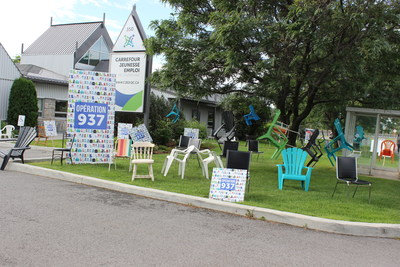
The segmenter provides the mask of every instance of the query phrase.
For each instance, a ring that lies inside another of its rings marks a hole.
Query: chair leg
[[[356,185],[356,188],[353,194],[353,199],[357,191],[358,187],[358,185]]]
[[[333,198],[335,192],[337,188],[338,182],[338,180],[335,186],[334,190],[331,197]]]
[[[3,162],[1,166],[0,170],[4,170],[9,160],[10,156],[8,155],[7,155],[3,158]]]
[[[150,163],[148,169],[149,167],[149,174],[153,182],[154,180],[153,165],[151,164]]]
[[[137,170],[137,164],[133,164],[133,169],[132,180],[133,182],[136,176]]]
[[[371,184],[369,184],[369,203],[370,205],[371,197]]]

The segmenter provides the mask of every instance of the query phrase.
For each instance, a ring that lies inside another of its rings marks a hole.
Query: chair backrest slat
[[[286,173],[291,174],[297,175],[301,175],[303,167],[305,166],[305,162],[307,158],[307,152],[299,148],[289,148],[284,150],[283,150],[282,154]]]
[[[152,159],[153,151],[155,145],[149,142],[136,142],[132,144],[132,155],[133,159]]]

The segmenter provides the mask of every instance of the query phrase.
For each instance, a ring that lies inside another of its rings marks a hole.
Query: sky
[[[168,19],[173,11],[170,7],[162,3],[158,0],[7,0],[2,3],[0,11],[0,42],[9,54],[12,59],[21,54],[21,45],[24,44],[24,50],[28,48],[34,41],[50,27],[50,22],[52,17],[53,25],[59,24],[102,21],[105,12],[105,25],[114,44],[128,17],[132,10],[133,5],[136,5],[136,10],[146,33],[147,37],[155,35],[149,27],[151,21],[155,20]],[[159,68],[162,63],[161,58],[155,58],[153,64],[153,69]]]

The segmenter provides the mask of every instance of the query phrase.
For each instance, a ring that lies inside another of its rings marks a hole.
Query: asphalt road
[[[0,173],[0,266],[400,266],[400,240],[349,236],[325,233],[279,224],[272,223],[196,208],[141,197],[17,172],[5,171]]]

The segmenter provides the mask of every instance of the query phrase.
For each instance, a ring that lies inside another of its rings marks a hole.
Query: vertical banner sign
[[[231,202],[240,202],[244,201],[244,197],[246,184],[247,170],[237,169],[217,168],[213,168],[213,173],[210,188],[209,198],[219,200]]]
[[[146,68],[146,56],[145,52],[131,52],[129,53],[115,53],[111,54],[110,65],[110,71],[116,74],[116,111],[120,111],[143,112],[145,80]]]
[[[114,125],[114,116],[115,112],[114,108],[115,98],[115,75],[108,73],[77,70],[71,70],[69,76],[68,106],[67,123],[67,131],[71,134],[75,134],[75,142],[72,151],[72,159],[74,164],[93,163],[108,163],[113,147]]]
[[[113,48],[113,52],[110,59],[110,72],[116,74],[116,92],[115,111],[136,112],[144,112],[145,83],[146,73],[146,64],[147,60],[143,43],[143,41],[146,37],[144,31],[137,14],[134,5],[134,7],[125,24]]]

